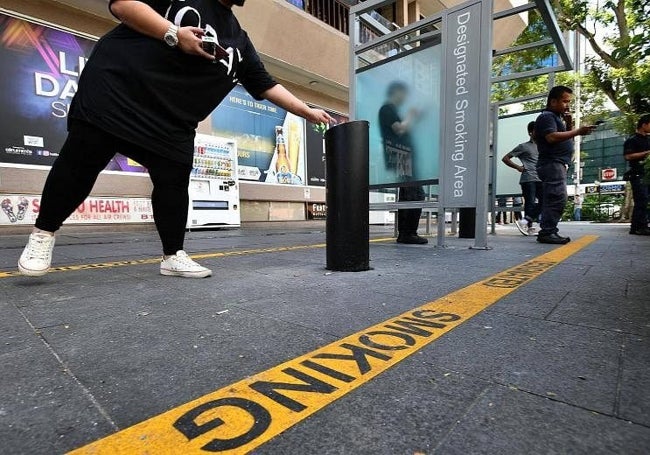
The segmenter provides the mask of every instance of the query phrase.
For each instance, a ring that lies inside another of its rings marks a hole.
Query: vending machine
[[[193,169],[190,179],[189,190],[190,201],[187,225],[188,229],[219,227],[237,227],[241,226],[239,190],[239,184],[237,178],[237,148],[234,140],[197,133],[195,141]]]

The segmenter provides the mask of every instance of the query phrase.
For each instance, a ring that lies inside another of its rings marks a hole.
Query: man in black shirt
[[[543,195],[540,228],[537,241],[541,243],[558,244],[567,244],[571,238],[559,236],[557,226],[563,213],[567,200],[567,171],[573,158],[575,136],[590,135],[594,127],[588,125],[572,130],[571,119],[568,113],[570,104],[572,100],[572,89],[565,86],[555,86],[549,93],[545,110],[539,115],[535,122],[535,131],[539,156],[538,155],[537,171],[543,185]]]
[[[399,114],[399,110],[406,100],[408,93],[408,87],[402,82],[394,82],[389,85],[387,92],[387,101],[381,108],[379,112],[379,124],[383,142],[386,167],[396,173],[396,177],[401,181],[407,182],[413,179],[413,146],[409,131],[418,114],[412,110],[403,120]],[[417,232],[421,216],[422,209],[399,209],[398,214],[398,243],[423,245],[428,243],[427,239],[418,235]],[[399,201],[422,201],[426,198],[423,188],[419,186],[405,186],[399,188]]]
[[[122,23],[98,41],[79,80],[79,88],[70,108],[67,140],[51,170],[44,188],[38,220],[18,263],[19,270],[25,275],[38,276],[46,274],[50,267],[55,232],[89,194],[99,173],[104,169],[115,153],[120,152],[147,167],[153,184],[152,202],[155,222],[163,246],[160,274],[198,278],[210,276],[211,271],[193,261],[183,250],[188,204],[188,183],[193,161],[193,143],[198,122],[207,117],[239,82],[257,99],[266,99],[314,123],[328,123],[332,119],[324,111],[310,108],[280,85],[267,73],[246,33],[240,26],[232,11],[234,5],[243,6],[244,0],[110,0],[109,9]],[[213,53],[206,52],[201,45],[205,38],[217,44]]]
[[[625,141],[624,146],[624,158],[628,162],[630,167],[629,174],[632,188],[634,204],[630,233],[636,235],[650,235],[650,229],[648,229],[648,219],[647,215],[649,190],[647,184],[644,180],[645,173],[644,164],[645,159],[650,155],[650,113],[640,117],[637,123],[637,128],[636,133]]]

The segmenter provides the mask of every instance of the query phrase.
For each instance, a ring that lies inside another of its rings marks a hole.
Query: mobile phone
[[[201,36],[202,41],[201,45],[203,50],[207,53],[214,56],[217,59],[223,58],[228,56],[228,52],[223,47],[219,45],[215,37],[207,36]]]

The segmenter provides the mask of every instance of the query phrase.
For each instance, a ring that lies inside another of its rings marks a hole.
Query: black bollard
[[[470,239],[475,238],[476,222],[476,208],[459,208],[459,223],[458,238],[466,238]]]
[[[328,270],[348,272],[366,271],[370,269],[369,264],[369,123],[365,121],[355,121],[334,126],[325,133],[327,192],[326,196],[327,208],[326,231],[326,266]]]

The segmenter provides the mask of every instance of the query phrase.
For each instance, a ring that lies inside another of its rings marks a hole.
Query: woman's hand
[[[310,108],[305,114],[304,118],[310,122],[314,124],[318,125],[322,123],[329,124],[335,124],[335,121],[328,113],[321,109]]]
[[[186,54],[198,56],[214,61],[216,56],[210,54],[203,50],[202,45],[202,40],[201,38],[205,33],[203,29],[196,27],[180,27],[177,32],[178,42],[177,47]]]

